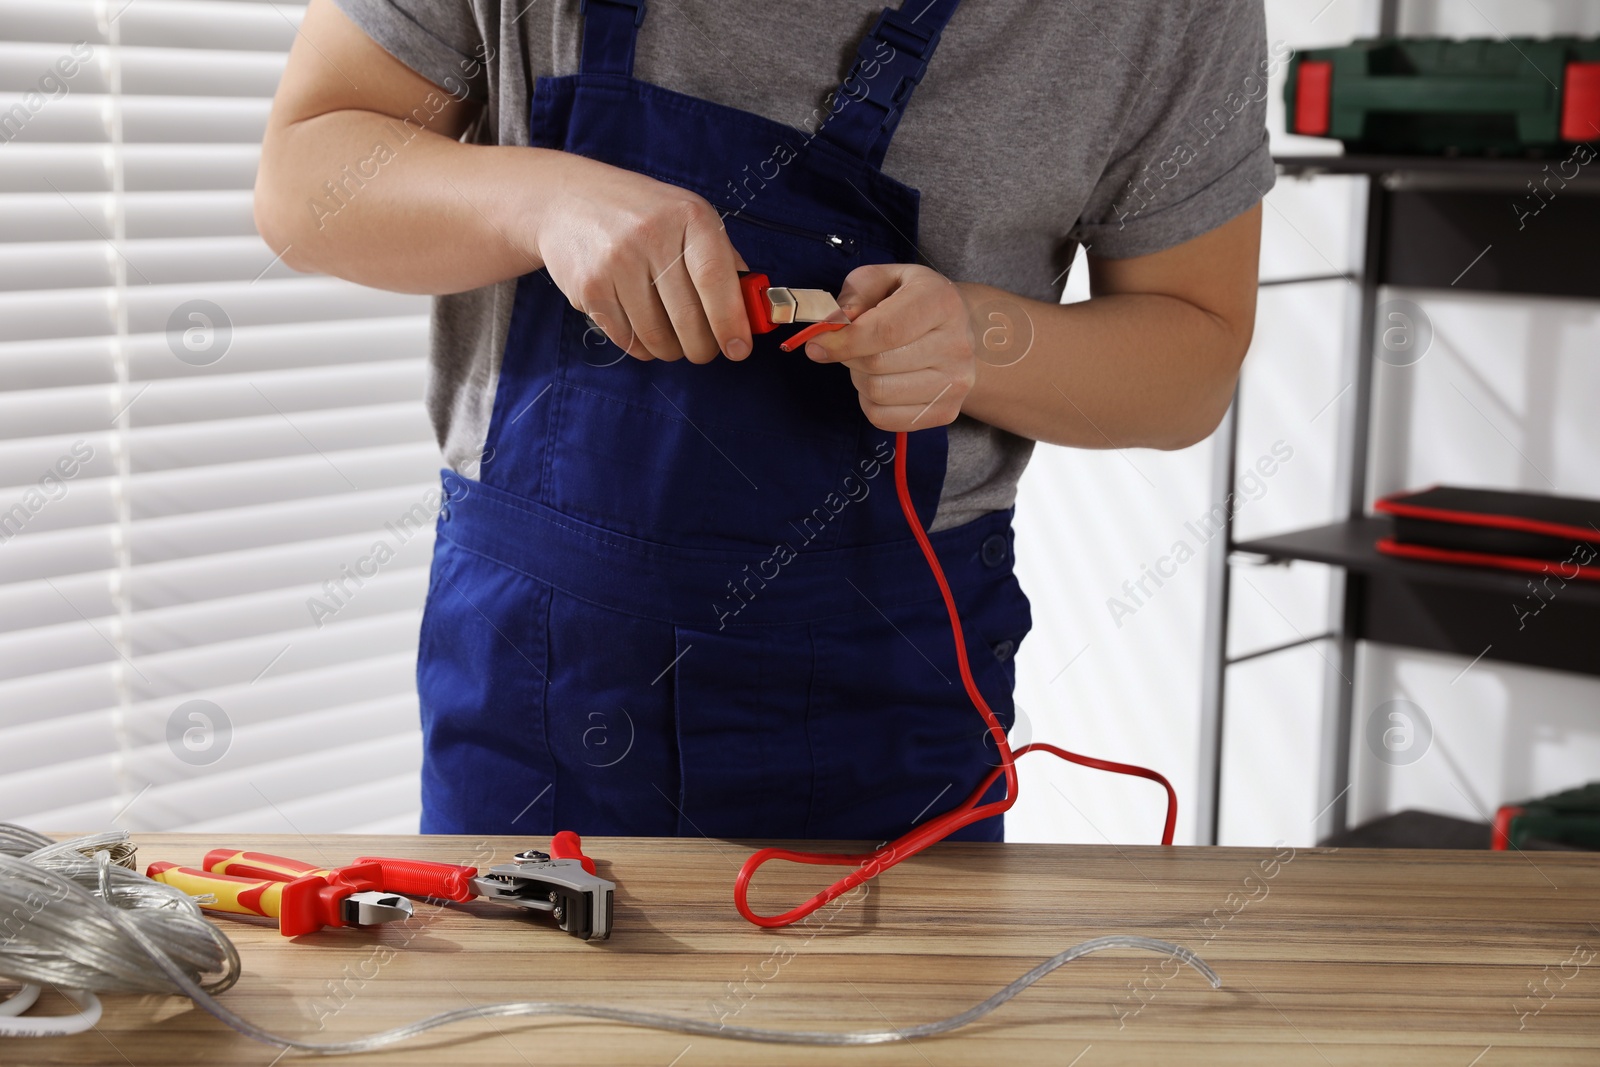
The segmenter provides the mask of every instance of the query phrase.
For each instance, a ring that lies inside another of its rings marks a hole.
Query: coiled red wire
[[[739,869],[733,897],[740,915],[758,926],[772,928],[790,925],[893,866],[968,825],[1010,810],[1019,794],[1015,758],[1033,751],[1044,751],[1081,766],[1144,778],[1159,783],[1167,792],[1167,809],[1161,844],[1172,844],[1177,816],[1177,797],[1164,775],[1146,768],[1080,755],[1049,744],[1033,743],[1012,751],[1002,725],[981,694],[970,670],[959,614],[941,566],[912,503],[907,478],[907,433],[896,433],[895,484],[902,511],[939,588],[947,610],[962,682],[972,703],[984,719],[995,742],[1001,761],[958,806],[931,818],[874,852],[862,854],[814,853],[781,848],[764,848],[751,855]],[[758,869],[772,859],[806,864],[852,866],[856,869],[794,908],[776,915],[758,915],[747,904],[748,885]],[[994,782],[1003,774],[1007,789],[1004,798],[984,804],[979,802]]]

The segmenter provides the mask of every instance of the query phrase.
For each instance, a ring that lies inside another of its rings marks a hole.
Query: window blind
[[[304,7],[247,0],[0,0],[0,817],[48,830],[105,827],[242,831],[415,831],[420,754],[413,666],[437,501],[438,456],[422,406],[428,302],[289,271],[259,239],[252,224],[251,191],[268,108]]]

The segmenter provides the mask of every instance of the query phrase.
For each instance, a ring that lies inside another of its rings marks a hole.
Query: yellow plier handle
[[[285,882],[281,880],[252,878],[231,874],[199,870],[165,862],[149,864],[147,875],[154,880],[172,886],[191,896],[211,895],[216,902],[201,905],[210,910],[275,918],[280,918]]]

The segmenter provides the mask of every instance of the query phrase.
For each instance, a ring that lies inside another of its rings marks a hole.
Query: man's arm
[[[809,343],[806,352],[818,361],[841,361],[850,367],[866,415],[882,429],[912,430],[950,423],[960,413],[1038,441],[1083,448],[1183,448],[1207,437],[1227,409],[1254,326],[1261,214],[1259,204],[1226,224],[1166,251],[1124,259],[1090,258],[1092,300],[1065,306],[1030,300],[983,285],[953,283],[926,267],[900,265],[865,267],[852,272],[839,299],[853,325]],[[1032,345],[1021,360],[997,359],[984,350],[984,332],[992,328],[1009,329],[1013,338],[1031,329]],[[987,310],[1003,315],[1022,321],[990,322]]]
[[[1018,363],[1002,367],[979,358],[977,378],[962,410],[983,421],[1049,443],[1089,448],[1145,447],[1166,449],[1185,448],[1209,435],[1225,413],[1254,330],[1262,208],[1258,206],[1216,229],[1163,252],[1125,259],[1089,258],[1092,299],[1077,304],[1028,306],[1036,327],[1032,352]],[[967,301],[981,306],[982,287],[972,287]]]
[[[309,4],[278,88],[265,133],[255,195],[255,220],[262,237],[295,269],[321,271],[376,287],[424,294],[461,291],[528,271],[525,250],[514,240],[496,232],[490,220],[472,204],[493,203],[492,189],[510,179],[520,164],[512,154],[460,144],[457,138],[477,115],[477,106],[430,83],[390,56],[327,0]]]
[[[711,360],[721,351],[737,359],[750,353],[750,332],[735,272],[743,266],[712,206],[686,190],[571,154],[547,149],[463,144],[458,139],[477,115],[476,106],[427,81],[383,50],[328,0],[311,0],[290,53],[268,122],[254,199],[260,235],[295,269],[316,270],[384,289],[435,294],[464,291],[545,268],[572,304],[590,314],[612,340],[637,358]]]

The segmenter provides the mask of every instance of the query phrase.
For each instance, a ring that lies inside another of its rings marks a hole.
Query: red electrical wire
[[[807,342],[826,332],[839,330],[850,324],[848,321],[820,321],[807,326],[784,341],[778,346],[782,352],[791,352],[801,347]]]
[[[1167,779],[1155,770],[1084,756],[1044,743],[1027,744],[1013,753],[1002,725],[981,695],[970,670],[959,615],[944,573],[912,503],[907,478],[907,433],[896,433],[895,482],[902,511],[938,585],[947,610],[962,682],[972,703],[985,720],[1002,760],[958,806],[930,819],[875,852],[863,854],[812,853],[780,848],[764,848],[751,855],[739,870],[733,896],[740,915],[758,926],[770,928],[790,925],[876,875],[972,823],[1005,812],[1014,804],[1019,791],[1014,758],[1039,749],[1085,767],[1141,777],[1161,784],[1167,792],[1167,811],[1161,844],[1170,846],[1174,835],[1177,810],[1176,794]],[[853,866],[857,869],[794,908],[777,915],[756,915],[747,903],[748,884],[762,864],[775,859],[807,864]],[[981,798],[1003,773],[1006,783],[1006,796],[999,800],[980,805]]]

